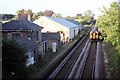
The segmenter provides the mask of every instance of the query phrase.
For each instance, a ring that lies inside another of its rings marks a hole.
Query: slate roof
[[[22,30],[20,31],[25,30],[37,30],[37,29],[41,30],[42,28],[42,27],[34,23],[29,21],[19,20],[13,20],[9,22],[3,24],[2,30]]]
[[[25,47],[26,50],[29,51],[27,50],[32,50],[38,47],[40,44],[31,39],[32,40],[30,40],[26,38],[20,38],[22,39],[18,39],[16,42],[23,47]]]
[[[80,23],[72,19],[66,19],[66,20],[71,22],[77,25],[82,25]]]
[[[74,24],[70,22],[65,19],[56,17],[46,17],[56,22],[69,28],[77,27],[79,25]]]
[[[55,39],[60,39],[60,37],[59,33],[42,33],[42,41],[50,40]]]

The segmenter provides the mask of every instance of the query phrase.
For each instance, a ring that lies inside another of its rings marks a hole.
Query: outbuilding
[[[57,50],[60,46],[61,45],[60,42],[60,37],[59,33],[42,33],[42,50],[44,53],[48,51],[48,50],[52,52],[57,52]]]

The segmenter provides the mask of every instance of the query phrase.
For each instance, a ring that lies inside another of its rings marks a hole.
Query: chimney
[[[28,16],[29,15],[29,11],[27,11]]]
[[[22,9],[22,14],[24,14],[24,9]]]
[[[30,14],[29,15],[29,11],[27,11],[27,19],[28,21],[32,21],[32,18]]]
[[[18,14],[18,20],[25,20],[26,22],[27,18],[27,16],[28,15],[24,14],[24,9],[22,9],[22,14],[20,14],[22,15]]]

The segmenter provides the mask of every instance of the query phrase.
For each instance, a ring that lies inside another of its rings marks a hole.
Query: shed
[[[53,44],[56,44],[56,49],[58,49],[60,45],[60,34],[58,33],[42,33],[42,44],[43,50],[44,52],[50,50],[52,50]]]

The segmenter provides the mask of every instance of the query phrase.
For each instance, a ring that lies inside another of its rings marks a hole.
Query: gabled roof
[[[77,25],[82,25],[80,23],[72,19],[66,19],[66,20],[71,22]]]
[[[58,23],[67,27],[67,28],[71,28],[79,26],[77,25],[72,23],[62,18],[54,17],[46,17]]]
[[[40,44],[31,39],[23,38],[19,39],[16,41],[16,42],[23,47],[25,47],[26,50],[29,51],[27,50],[32,50],[38,47]]]
[[[2,29],[3,30],[22,30],[20,31],[27,30],[41,30],[42,28],[42,27],[34,23],[29,21],[19,20],[13,20],[9,22],[3,24]]]
[[[42,33],[42,41],[50,40],[55,39],[60,39],[60,37],[59,33]]]

